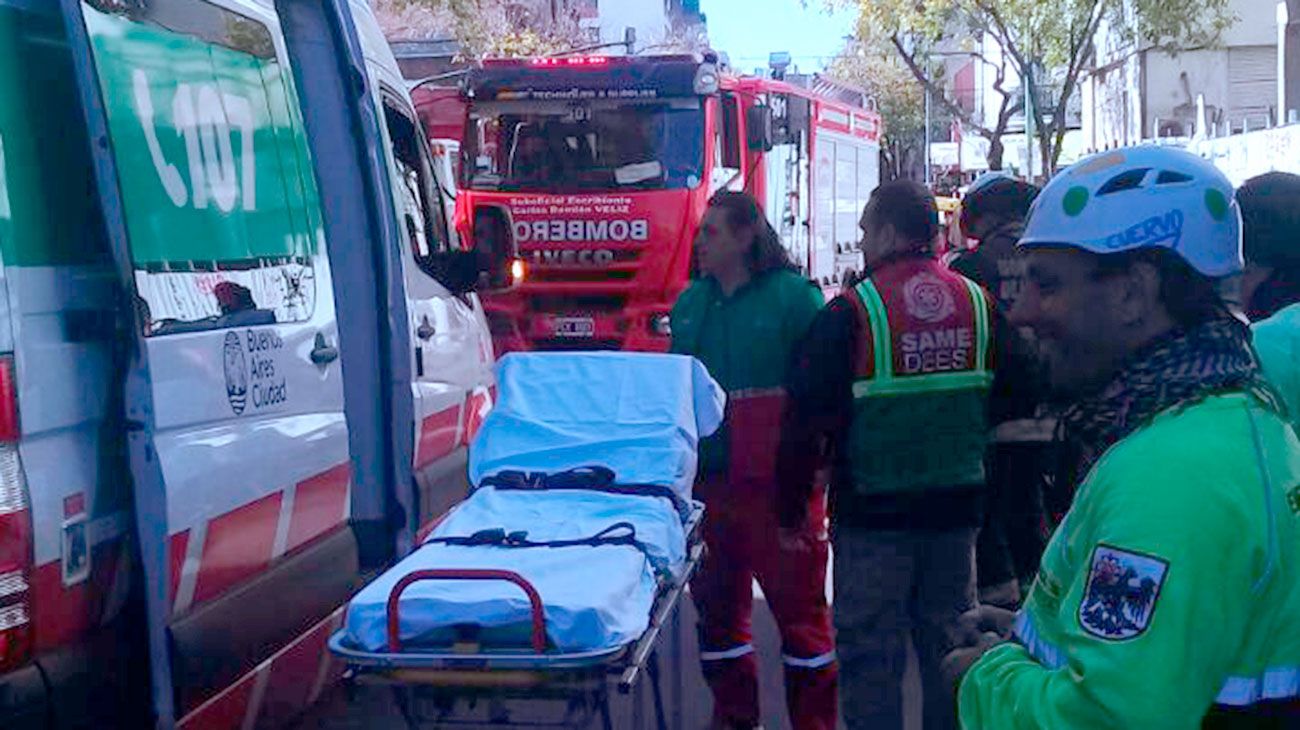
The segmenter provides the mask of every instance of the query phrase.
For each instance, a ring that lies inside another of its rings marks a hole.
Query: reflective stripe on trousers
[[[796,657],[786,654],[781,655],[783,662],[786,666],[804,669],[819,669],[827,666],[836,661],[836,653],[832,651],[815,657],[809,658],[802,658]]]
[[[736,659],[745,656],[754,652],[754,647],[750,644],[743,644],[729,649],[714,651],[700,651],[700,660],[706,662]]]

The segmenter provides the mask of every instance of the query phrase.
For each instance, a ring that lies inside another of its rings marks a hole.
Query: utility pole
[[[1026,168],[1025,177],[1029,182],[1034,182],[1033,163],[1034,156],[1033,149],[1033,101],[1031,84],[1032,74],[1032,63],[1026,67],[1022,81],[1024,96],[1024,127],[1026,147]]]
[[[931,137],[930,133],[931,117],[931,109],[930,88],[928,84],[925,85],[924,124],[924,180],[926,185],[930,186],[932,182],[931,159]]]

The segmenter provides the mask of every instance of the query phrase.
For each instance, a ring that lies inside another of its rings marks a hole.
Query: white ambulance
[[[464,493],[465,445],[493,400],[492,347],[476,287],[509,284],[509,257],[464,250],[447,224],[446,200],[404,83],[365,0],[0,0],[0,728],[123,727],[244,728],[277,726],[291,720],[339,674],[324,648],[350,594]],[[483,221],[510,232],[504,211],[483,210]]]

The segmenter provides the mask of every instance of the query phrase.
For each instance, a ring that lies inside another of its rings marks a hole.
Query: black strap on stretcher
[[[528,539],[526,531],[507,532],[502,528],[491,528],[480,530],[468,536],[455,536],[432,538],[425,541],[424,545],[438,544],[457,546],[486,546],[506,548],[558,548],[587,546],[596,547],[611,545],[631,546],[641,552],[659,574],[664,571],[663,560],[653,555],[647,546],[636,538],[636,528],[632,523],[624,521],[613,524],[590,537],[562,540],[534,541]]]
[[[479,487],[491,487],[501,490],[581,490],[638,496],[660,497],[669,500],[680,515],[688,515],[691,507],[670,487],[659,485],[627,485],[617,483],[615,472],[607,467],[592,465],[550,474],[544,473],[528,473],[521,471],[503,471],[481,480]]]

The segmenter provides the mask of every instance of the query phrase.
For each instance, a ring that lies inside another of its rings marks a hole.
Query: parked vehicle
[[[445,214],[450,203],[397,67],[365,0],[65,0],[61,3],[0,0],[0,289],[0,727],[264,727],[293,719],[339,672],[325,648],[350,595],[399,551],[411,534],[464,495],[465,445],[493,399],[493,349],[475,287],[509,282],[508,238],[485,272],[484,256],[463,249]],[[504,211],[484,209],[477,215],[511,230]],[[331,119],[354,119],[354,134],[340,136]]]
[[[668,311],[689,280],[695,232],[709,198],[720,189],[746,190],[763,201],[769,218],[800,267],[829,293],[836,292],[851,271],[860,270],[858,216],[879,179],[880,118],[872,112],[793,83],[724,73],[713,56],[578,56],[487,61],[470,71],[465,86],[468,114],[461,150],[458,226],[464,231],[472,225],[468,212],[485,203],[507,206],[513,214],[515,237],[531,270],[525,284],[484,300],[497,350],[564,349],[667,350],[671,328]],[[425,114],[426,126],[446,128],[445,120]]]

